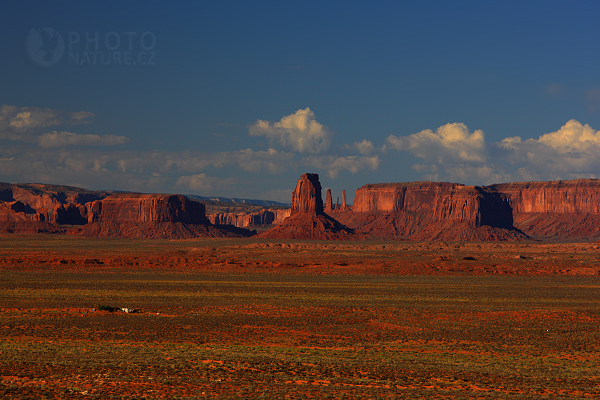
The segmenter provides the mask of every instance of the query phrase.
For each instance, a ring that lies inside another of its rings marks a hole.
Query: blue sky
[[[554,2],[332,2],[187,2],[174,5],[157,2],[61,2],[6,1],[0,13],[0,75],[0,181],[66,184],[94,188],[268,199],[289,202],[296,181],[303,172],[319,172],[323,188],[332,188],[334,199],[346,188],[350,203],[357,188],[367,183],[429,180],[481,185],[513,181],[591,178],[600,176],[600,5],[596,1]]]

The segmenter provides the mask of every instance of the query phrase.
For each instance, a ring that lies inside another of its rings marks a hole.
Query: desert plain
[[[0,237],[0,397],[22,399],[67,399],[342,398],[479,398],[483,399],[600,398],[600,244],[596,243],[486,242],[415,242],[386,240],[334,241],[211,238],[180,240],[147,240],[11,234]]]

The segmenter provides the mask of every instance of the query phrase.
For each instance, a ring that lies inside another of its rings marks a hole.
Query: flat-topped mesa
[[[189,224],[210,224],[205,214],[205,205],[188,199],[184,196],[180,195],[150,194],[118,194],[86,204],[88,223],[103,221],[120,222],[179,222]]]
[[[305,173],[300,178],[293,193],[292,202],[292,208],[291,215],[294,215],[298,213],[306,213],[318,215],[323,215],[323,203],[321,193],[322,188],[321,187],[318,174],[310,173]]]
[[[389,212],[408,211],[430,213],[434,211],[435,198],[440,194],[449,193],[457,187],[464,185],[454,183],[438,182],[411,182],[405,183],[369,184],[357,189],[354,202],[352,209],[353,212]]]
[[[494,184],[489,187],[503,194],[508,198],[514,214],[527,213],[563,213],[600,214],[600,179],[579,179],[568,181],[528,182]]]

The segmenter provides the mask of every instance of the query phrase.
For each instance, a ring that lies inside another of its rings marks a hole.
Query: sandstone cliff
[[[205,215],[205,208],[204,204],[189,200],[185,196],[179,195],[144,194],[127,193],[113,195],[102,200],[98,200],[86,204],[88,222],[106,221],[123,222],[131,221],[143,223],[148,222],[178,222],[192,224],[210,224]]]
[[[441,194],[447,194],[455,188],[464,185],[454,183],[436,182],[411,182],[409,183],[399,183],[367,184],[357,190],[352,208],[353,212],[387,212],[408,211],[430,213],[434,211],[435,199]]]
[[[259,226],[271,225],[274,226],[280,224],[283,220],[291,215],[291,209],[265,209],[252,213],[218,213],[207,216],[210,222],[215,225],[230,225],[242,228],[249,228]]]
[[[300,213],[323,214],[323,204],[321,192],[322,189],[320,183],[318,174],[310,173],[304,173],[298,181],[292,197],[292,202],[291,215]]]
[[[540,239],[569,240],[600,240],[600,180],[594,179],[579,179],[566,181],[532,182],[508,183],[491,185],[490,188],[506,196],[511,207],[515,226],[527,234]]]
[[[141,194],[126,193],[113,195],[102,200],[98,200],[86,204],[88,223],[79,230],[72,233],[80,235],[106,237],[115,236],[139,239],[155,238],[180,239],[199,237],[243,237],[252,236],[255,232],[233,227],[214,227],[206,217],[204,204],[192,201],[181,195]]]
[[[266,232],[260,233],[257,237],[277,239],[302,239],[325,240],[355,240],[365,236],[356,235],[353,230],[343,225],[328,215],[324,213],[323,204],[321,194],[321,187],[318,174],[303,174],[299,180],[292,196],[292,203],[291,216],[275,227]]]
[[[339,220],[360,232],[375,236],[404,238],[418,240],[494,240],[523,240],[528,238],[513,226],[513,217],[509,202],[505,196],[490,188],[442,182],[413,182],[411,183],[379,184],[365,185],[357,190],[352,213],[343,213],[335,214]]]
[[[515,214],[526,213],[563,213],[600,214],[600,180],[594,179],[579,179],[568,181],[530,182],[495,184],[490,186],[490,188],[506,196]]]
[[[92,192],[84,189],[62,186],[35,184],[12,184],[0,183],[0,232],[8,233],[17,232],[38,232],[61,233],[90,236],[116,236],[132,238],[157,238],[230,237],[251,236],[254,232],[233,227],[213,227],[206,217],[204,204],[192,201],[181,195],[173,195],[102,192]]]

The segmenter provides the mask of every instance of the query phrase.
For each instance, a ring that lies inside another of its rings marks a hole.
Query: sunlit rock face
[[[276,239],[300,239],[323,240],[356,240],[364,237],[364,235],[356,235],[353,230],[347,227],[328,215],[324,213],[324,210],[321,193],[321,187],[318,174],[305,173],[300,178],[293,193],[291,215],[280,224],[266,232],[260,233],[257,237]]]
[[[299,213],[308,213],[318,215],[323,214],[323,204],[321,192],[322,189],[319,180],[318,174],[310,173],[305,173],[300,178],[293,193],[292,200],[292,215]]]
[[[581,213],[600,214],[600,180],[592,179],[577,179],[579,180],[561,181],[535,182],[507,183],[490,185],[491,188],[507,196],[514,213]]]
[[[123,222],[178,222],[190,224],[210,224],[205,214],[205,208],[204,204],[192,201],[181,195],[147,194],[128,194],[115,195],[86,204],[88,222],[106,221]]]

